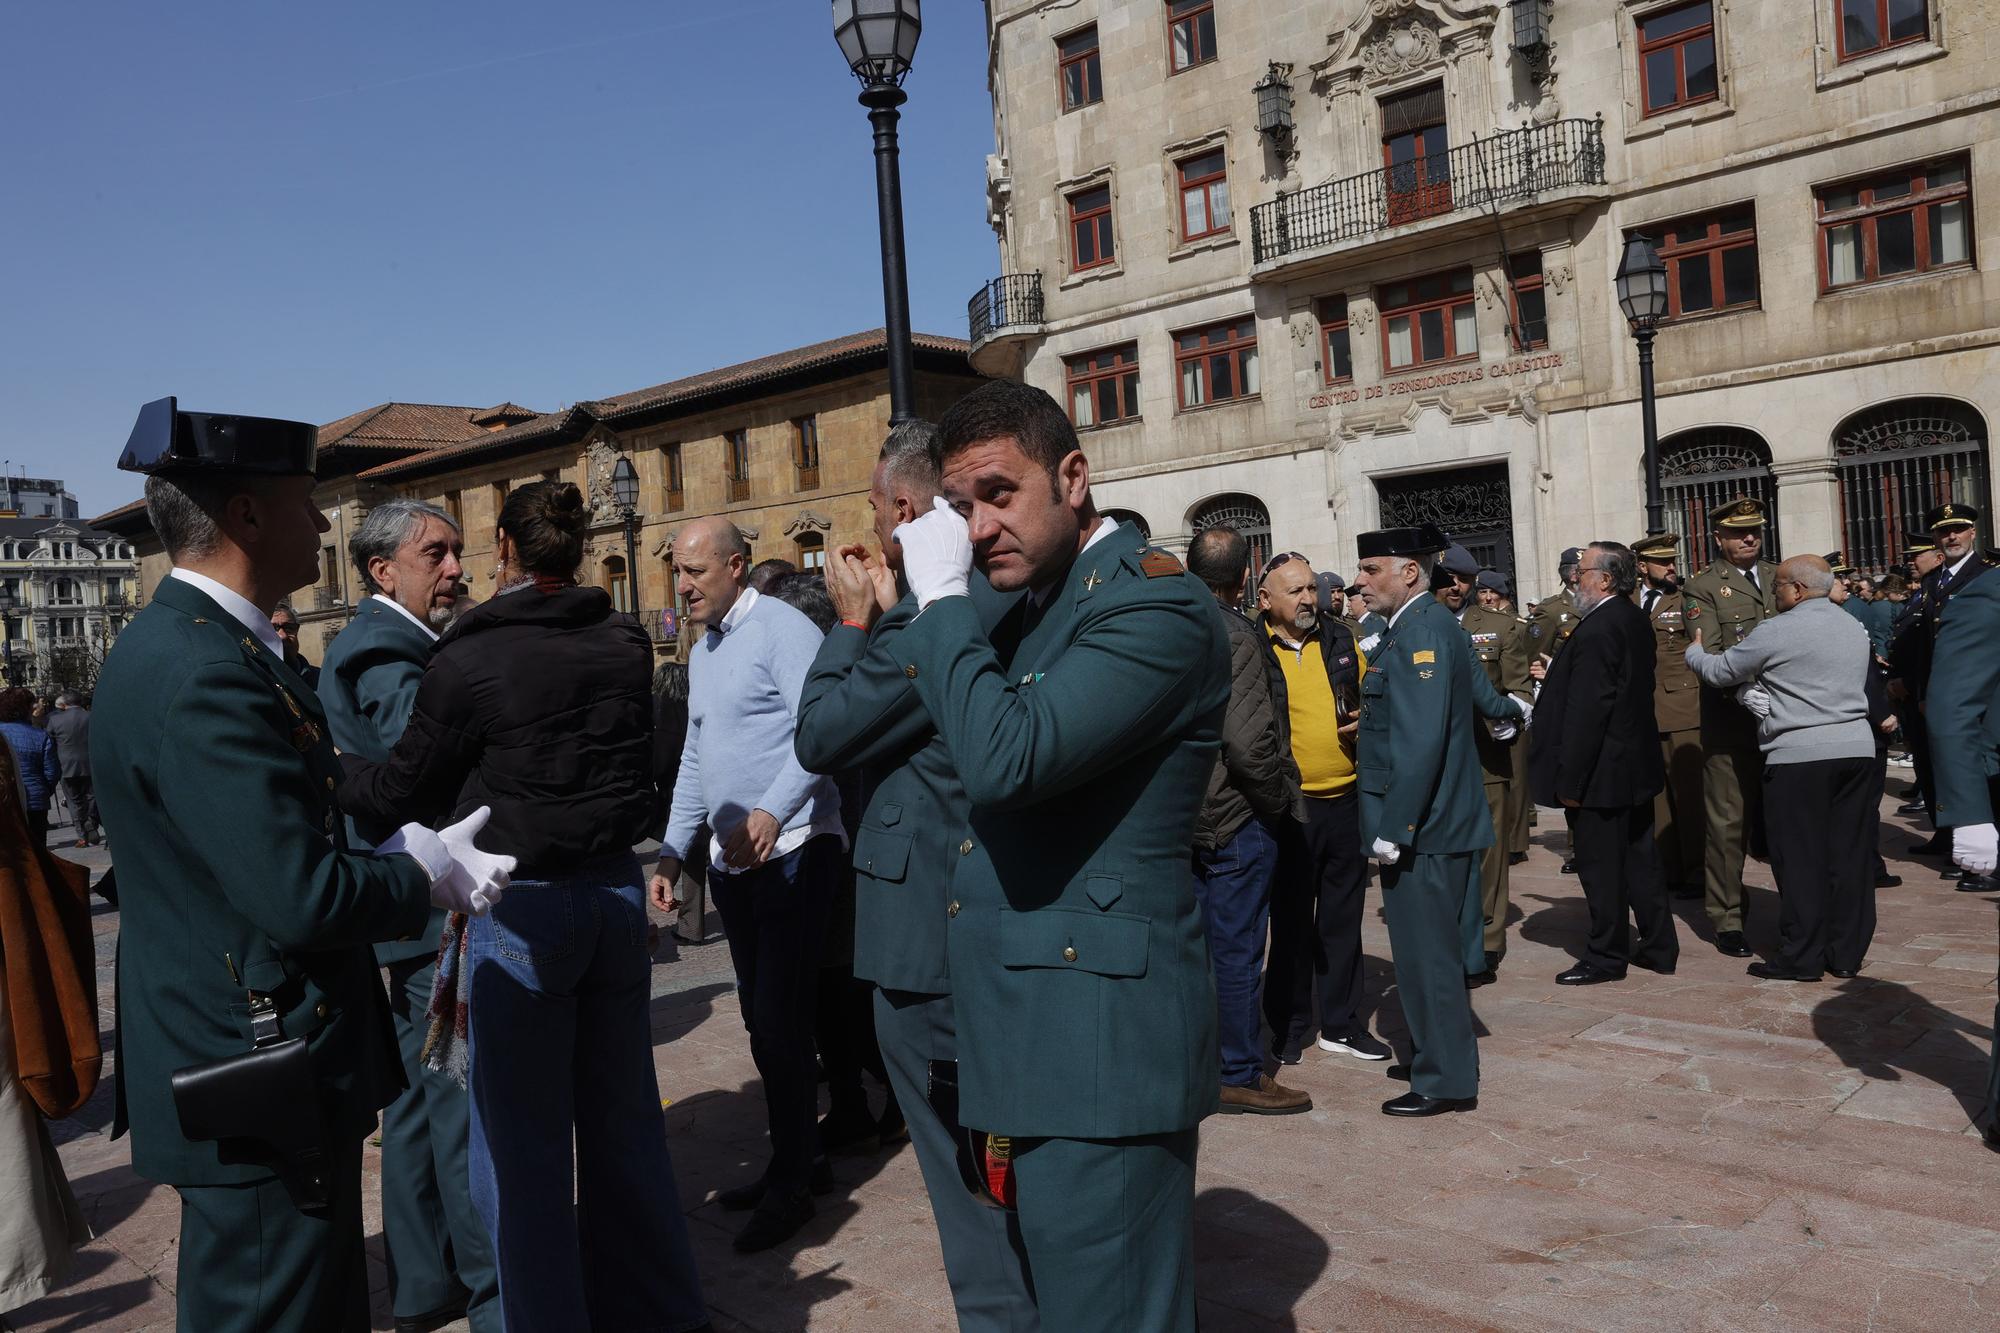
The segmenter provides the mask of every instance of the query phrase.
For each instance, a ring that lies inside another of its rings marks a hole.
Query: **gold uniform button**
[[[972,840],[968,838],[961,843],[959,849],[961,855],[969,855],[974,848],[974,844]]]
[[[914,679],[919,675],[918,668],[915,664],[908,664],[905,669],[906,678]]]
[[[1077,958],[1077,952],[1073,946],[1066,946],[1063,952],[1064,961],[1069,962],[1075,962]]]
[[[947,913],[949,917],[956,917],[959,913],[961,905],[956,899],[948,904]]]
[[[326,787],[329,792],[336,790],[336,780],[329,775],[325,780]]]
[[[315,1017],[321,1020],[325,1020],[329,1015],[330,1011],[329,1006],[326,1001],[322,1000],[316,1004],[314,1011]]]

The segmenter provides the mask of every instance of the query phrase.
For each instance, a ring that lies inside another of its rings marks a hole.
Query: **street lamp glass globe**
[[[833,0],[832,9],[835,37],[851,69],[866,87],[899,86],[909,71],[921,31],[920,0]]]
[[[1665,317],[1668,311],[1667,269],[1648,237],[1635,233],[1628,238],[1615,278],[1618,303],[1628,322],[1635,326],[1650,326]]]
[[[629,457],[620,457],[613,468],[611,480],[613,493],[618,504],[627,512],[635,510],[638,496],[638,477]]]

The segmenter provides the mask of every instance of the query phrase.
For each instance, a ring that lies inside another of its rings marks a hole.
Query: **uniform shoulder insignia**
[[[1157,578],[1177,575],[1183,572],[1183,565],[1170,553],[1157,549],[1150,549],[1144,553],[1139,562],[1140,570],[1149,578]]]

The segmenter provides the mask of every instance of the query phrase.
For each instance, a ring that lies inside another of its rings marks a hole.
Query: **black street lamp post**
[[[4,586],[0,586],[0,682],[10,686],[15,685],[13,663],[14,649],[12,629],[12,616],[16,608],[17,600],[13,593]]]
[[[638,483],[636,471],[629,457],[620,456],[612,472],[611,483],[614,497],[620,508],[626,543],[626,569],[629,609],[636,619],[640,612],[636,551]]]
[[[886,353],[890,388],[892,425],[914,419],[913,374],[907,273],[904,249],[897,129],[900,106],[908,99],[901,86],[910,68],[921,30],[920,0],[832,0],[835,37],[853,72],[864,86],[859,98],[873,127],[885,315]]]
[[[1669,310],[1666,267],[1648,237],[1635,233],[1629,237],[1616,274],[1617,299],[1638,344],[1647,500],[1647,535],[1659,534],[1665,530],[1655,399],[1653,347],[1657,325]]]

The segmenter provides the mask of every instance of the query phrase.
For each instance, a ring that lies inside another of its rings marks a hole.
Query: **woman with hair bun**
[[[466,1081],[471,1097],[470,1189],[493,1239],[506,1327],[529,1330],[581,1327],[692,1330],[709,1327],[666,1138],[652,1053],[645,880],[632,848],[651,834],[658,799],[652,778],[652,645],[632,615],[614,611],[606,592],[576,583],[590,514],[576,485],[544,480],[511,491],[498,518],[498,591],[445,632],[424,674],[406,732],[384,764],[349,762],[340,802],[351,816],[442,824],[486,804],[493,812],[478,841],[519,861],[507,896],[486,915],[446,926],[425,1062]]]

